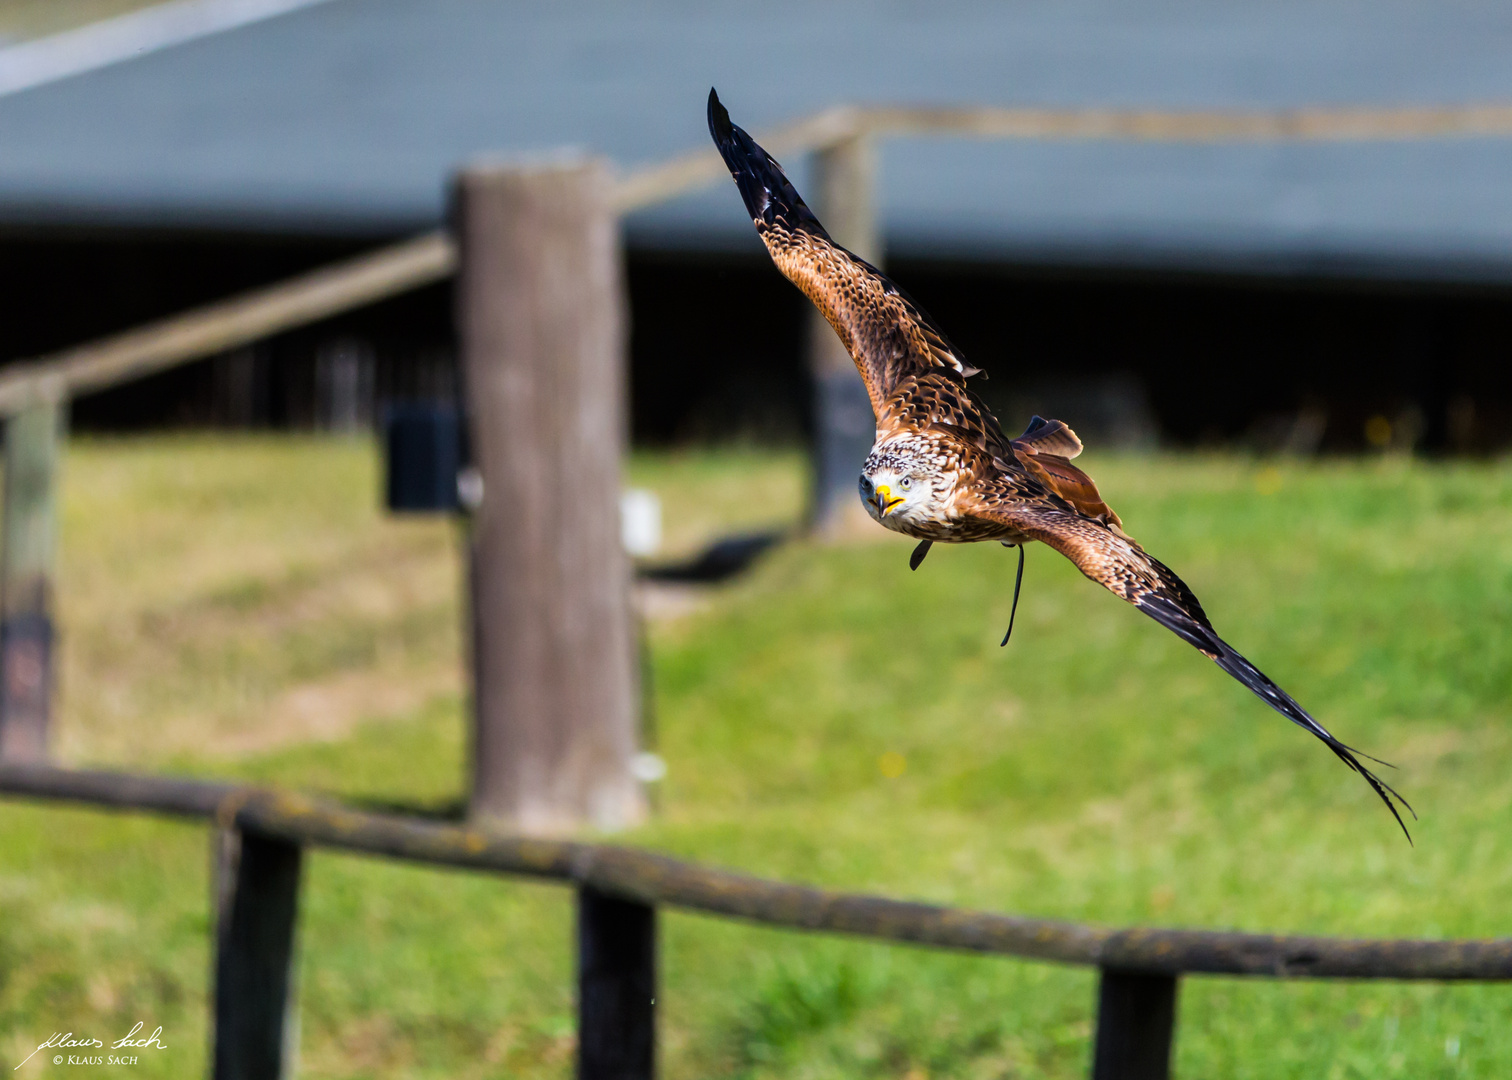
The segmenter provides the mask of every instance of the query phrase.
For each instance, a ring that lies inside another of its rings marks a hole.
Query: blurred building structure
[[[32,356],[292,273],[443,222],[450,170],[478,156],[585,146],[629,167],[705,144],[703,101],[711,84],[753,132],[843,102],[1185,110],[1512,103],[1512,9],[1486,2],[1063,2],[693,4],[659,0],[541,4],[483,0],[184,0],[118,16],[116,41],[157,33],[151,48],[53,47],[51,77],[34,40],[0,51],[0,361]],[[1123,443],[1239,441],[1300,452],[1386,442],[1483,451],[1512,443],[1512,136],[1358,141],[1185,143],[894,138],[880,146],[879,207],[888,268],[992,379],[982,388],[1010,426],[1036,408]],[[625,223],[632,299],[634,427],[639,440],[796,436],[807,420],[803,299],[769,267],[730,185],[633,215]],[[194,424],[360,427],[386,402],[451,393],[451,296],[439,286],[74,404],[80,427]],[[807,165],[788,166],[802,190]]]

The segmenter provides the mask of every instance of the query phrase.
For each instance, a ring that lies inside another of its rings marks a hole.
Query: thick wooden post
[[[1175,976],[1103,968],[1101,973],[1092,1075],[1093,1080],[1169,1080],[1176,1007],[1177,980]]]
[[[56,480],[59,452],[66,424],[66,405],[58,401],[34,405],[10,418],[5,424],[5,470],[3,555],[0,559],[0,744],[0,761],[39,762],[46,758],[53,678],[54,626],[52,615],[53,567],[56,542]]]
[[[653,1080],[655,1063],[656,911],[650,906],[607,896],[584,886],[578,890],[577,919],[578,953],[578,1080]]]
[[[819,531],[835,531],[850,513],[860,510],[856,483],[875,436],[875,421],[863,382],[835,332],[816,310],[810,315],[810,368],[813,380],[815,437],[812,524]],[[869,136],[857,135],[815,153],[812,186],[815,212],[834,240],[873,265],[881,266],[882,246],[874,208],[875,148]]]
[[[219,830],[216,883],[217,907],[213,1059],[215,1080],[278,1080],[293,1074],[294,1045],[291,992],[294,935],[302,854],[299,845],[234,830]]]
[[[641,820],[646,802],[630,768],[636,749],[636,682],[627,561],[619,534],[620,463],[626,434],[626,306],[618,223],[610,202],[611,176],[602,161],[580,161],[477,167],[461,175],[454,200],[461,256],[457,292],[464,393],[473,457],[482,479],[482,497],[472,521],[474,725],[472,814],[530,834],[558,833],[588,824],[609,830]]]

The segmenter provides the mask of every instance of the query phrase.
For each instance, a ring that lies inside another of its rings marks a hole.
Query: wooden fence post
[[[1092,1074],[1093,1080],[1168,1080],[1174,1031],[1177,989],[1177,976],[1105,968],[1101,971]]]
[[[482,480],[482,500],[472,519],[471,562],[474,706],[472,814],[534,835],[557,833],[587,824],[613,829],[637,822],[645,813],[645,798],[630,769],[636,746],[637,696],[628,566],[619,529],[620,465],[626,434],[626,297],[611,174],[600,160],[472,167],[460,176],[454,197],[460,257],[457,299],[464,393],[472,453]]]
[[[652,1080],[655,1066],[656,910],[648,905],[611,897],[585,886],[579,888],[577,906],[578,968],[578,1080]]]
[[[291,986],[294,936],[302,855],[299,845],[233,829],[217,830],[215,1003],[214,1008],[213,1080],[278,1080],[293,1074],[294,1047]]]
[[[838,529],[848,513],[861,510],[856,488],[861,468],[875,438],[875,421],[865,386],[835,332],[815,309],[809,315],[809,363],[813,381],[814,435],[812,526],[823,533]],[[869,135],[854,135],[813,154],[812,190],[815,197],[815,212],[831,236],[841,245],[880,268],[883,249],[874,208],[875,147]]]
[[[3,517],[3,554],[0,558],[0,733],[0,761],[40,762],[46,759],[54,661],[54,626],[52,616],[53,568],[56,543],[56,472],[66,421],[66,402],[52,401],[33,405],[11,417],[5,424],[5,483]]]

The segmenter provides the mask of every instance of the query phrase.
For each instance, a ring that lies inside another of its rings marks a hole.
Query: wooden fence
[[[363,811],[298,794],[192,780],[0,764],[0,793],[204,819],[221,831],[215,948],[215,1076],[220,1080],[282,1077],[302,851],[311,846],[561,882],[577,891],[578,1072],[581,1080],[650,1080],[654,1076],[658,908],[673,907],[791,929],[851,934],[876,940],[1099,968],[1100,974],[1092,1073],[1094,1080],[1164,1080],[1170,1072],[1178,981],[1185,974],[1295,978],[1512,981],[1512,939],[1469,941],[1360,940],[1146,928],[1120,930],[943,907],[763,880],[625,847],[509,835],[479,828]]]
[[[617,176],[591,159],[488,167],[464,171],[456,187],[458,234],[433,233],[64,352],[8,366],[0,376],[0,417],[5,417],[6,475],[0,568],[0,793],[209,818],[220,831],[215,967],[216,1077],[284,1076],[284,1023],[302,851],[310,844],[569,882],[578,888],[579,1076],[649,1078],[654,1064],[655,908],[666,904],[778,925],[1099,967],[1102,973],[1093,1075],[1100,1080],[1167,1076],[1178,978],[1184,972],[1305,978],[1512,979],[1512,942],[1373,942],[1140,929],[1117,931],[834,893],[741,877],[633,850],[534,838],[580,821],[623,826],[645,811],[631,775],[636,695],[627,566],[617,543],[615,486],[623,432],[623,295],[616,218],[724,178],[724,166],[710,149]],[[61,770],[45,765],[53,658],[51,605],[58,463],[68,399],[214,354],[456,275],[464,397],[484,497],[469,518],[474,691],[472,828],[368,814],[295,796],[188,781]],[[993,109],[834,108],[762,138],[776,155],[817,154],[815,208],[841,242],[881,258],[872,206],[873,139],[893,135],[1213,141],[1512,136],[1512,105],[1449,109],[1299,110],[1282,113],[1142,112]],[[849,494],[871,431],[851,431],[860,382],[821,327],[812,340],[820,432],[816,525]]]

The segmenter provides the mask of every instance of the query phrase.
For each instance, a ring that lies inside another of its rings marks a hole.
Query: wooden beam
[[[1177,978],[1173,975],[1105,968],[1101,970],[1096,1031],[1093,1056],[1092,1080],[1169,1080],[1176,1010]]]
[[[1390,141],[1461,137],[1505,137],[1512,134],[1512,105],[1493,103],[1463,106],[1391,108],[1351,107],[1312,107],[1259,111],[1225,110],[1054,109],[985,107],[871,107],[863,110],[862,128],[880,136],[968,136],[1005,139],[1098,139],[1190,143],[1299,141]]]
[[[0,555],[0,760],[40,761],[46,758],[54,672],[53,581],[57,523],[57,472],[66,423],[66,407],[55,400],[36,403],[5,422],[5,484],[3,516],[3,549]]]
[[[300,844],[235,829],[217,829],[216,938],[213,1077],[217,1080],[274,1080],[293,1075],[292,972],[296,918],[302,857]]]
[[[443,232],[434,232],[222,301],[35,360],[8,366],[0,377],[0,414],[12,414],[35,404],[64,399],[125,382],[236,347],[447,278],[455,266],[455,254],[450,240]]]
[[[1061,921],[964,910],[766,880],[629,848],[507,835],[484,829],[361,811],[317,798],[205,781],[0,763],[0,793],[216,820],[292,843],[590,886],[600,893],[659,907],[672,906],[795,929],[852,934],[875,939],[1163,975],[1186,973],[1293,978],[1512,981],[1512,938],[1472,940],[1371,940],[1157,928],[1113,929]]]
[[[482,500],[470,523],[474,710],[472,814],[536,835],[581,827],[622,828],[643,818],[646,802],[629,766],[636,751],[637,704],[628,561],[619,539],[620,462],[626,437],[626,295],[610,173],[599,160],[470,168],[456,183],[455,214],[461,245],[457,315],[470,446],[482,480]]]
[[[657,950],[655,907],[604,894],[588,886],[577,890],[578,1035],[577,1080],[653,1080],[655,1073],[655,1017]]]

